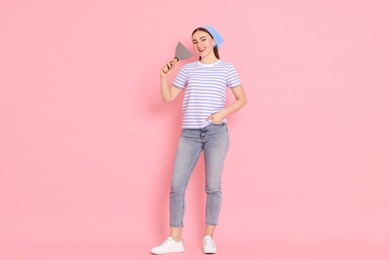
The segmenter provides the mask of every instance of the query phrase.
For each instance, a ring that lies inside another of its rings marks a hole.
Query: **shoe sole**
[[[179,250],[167,252],[155,252],[151,251],[152,254],[157,255],[171,254],[176,253],[183,253],[184,251],[184,249],[181,249]]]

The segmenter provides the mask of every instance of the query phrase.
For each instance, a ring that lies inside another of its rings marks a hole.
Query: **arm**
[[[181,91],[181,89],[177,88],[173,85],[169,86],[168,81],[168,77],[170,74],[172,70],[171,70],[176,62],[172,61],[168,63],[161,69],[160,73],[160,77],[161,95],[164,102],[165,103],[173,101],[178,95]]]
[[[213,114],[206,120],[208,120],[212,119],[213,123],[218,124],[222,122],[224,118],[233,113],[237,111],[247,104],[247,98],[244,90],[241,84],[237,87],[231,89],[236,99],[235,102],[221,111]]]
[[[161,77],[161,95],[164,102],[165,103],[167,103],[173,101],[178,95],[181,91],[181,89],[177,88],[174,86],[173,85],[169,86],[168,81],[168,77]]]

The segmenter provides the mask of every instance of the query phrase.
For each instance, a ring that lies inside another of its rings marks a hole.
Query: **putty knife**
[[[172,62],[171,63],[171,69],[175,64],[176,62],[180,60],[184,60],[189,58],[193,56],[193,53],[188,50],[181,42],[178,42],[176,48],[175,52],[175,56]]]

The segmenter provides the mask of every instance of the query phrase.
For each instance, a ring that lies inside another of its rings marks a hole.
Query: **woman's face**
[[[194,33],[192,37],[193,47],[196,53],[202,58],[206,57],[212,53],[213,55],[213,47],[215,43],[215,40],[207,33],[202,31],[198,31]]]

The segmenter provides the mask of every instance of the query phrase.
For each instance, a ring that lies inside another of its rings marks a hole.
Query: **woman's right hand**
[[[176,60],[172,60],[169,62],[161,69],[160,74],[161,78],[167,78],[171,73],[172,69],[174,66],[176,62],[174,61]]]

